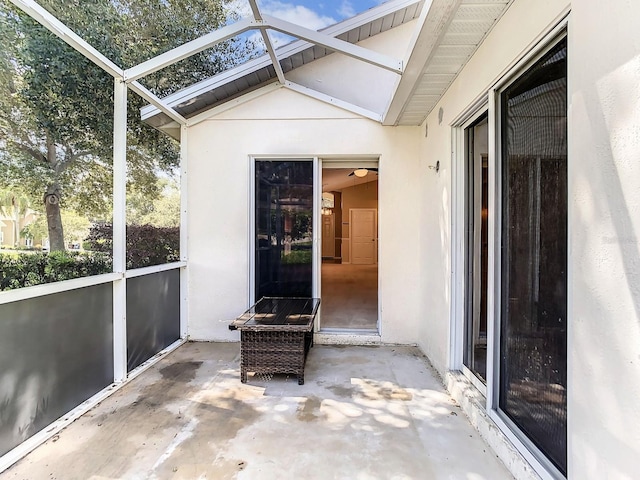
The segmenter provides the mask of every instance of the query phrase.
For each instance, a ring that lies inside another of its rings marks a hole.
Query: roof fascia
[[[351,103],[330,96],[313,89],[304,86],[290,81],[287,81],[284,86],[289,89],[320,101],[372,120],[379,122],[382,120],[382,114],[368,110]]]
[[[284,87],[278,82],[273,82],[250,92],[243,94],[236,98],[228,101],[216,107],[211,108],[204,111],[187,119],[186,124],[187,127],[191,127],[222,113],[232,109],[238,106],[249,102],[255,99]]]
[[[429,8],[424,9],[421,15],[421,27],[410,48],[410,56],[403,75],[398,81],[392,98],[382,121],[383,125],[396,125],[405,109],[436,49],[461,4],[462,0],[432,0]]]
[[[187,127],[191,127],[238,106],[249,102],[262,96],[282,88],[286,88],[322,102],[380,123],[383,116],[379,113],[371,111],[350,103],[322,93],[315,90],[287,80],[284,85],[278,82],[274,82],[265,86],[242,95],[236,98],[187,119]]]
[[[175,106],[200,94],[207,92],[227,83],[272,64],[269,56],[265,55],[197,83],[180,91],[163,98],[167,105]],[[323,34],[335,37],[385,16],[389,14],[416,4],[423,3],[425,0],[398,0],[385,3],[344,21],[330,26],[322,30]],[[310,47],[314,44],[304,40],[297,40],[277,49],[277,57],[286,58]],[[141,108],[141,116],[143,120],[152,117],[158,113],[157,109],[150,105]]]
[[[49,12],[33,0],[11,0],[11,3],[24,12],[77,51],[115,78],[123,78],[124,74],[124,70],[110,60],[73,31]]]
[[[403,74],[403,64],[402,60],[398,60],[382,54],[336,38],[330,35],[305,28],[283,20],[270,16],[264,15],[263,18],[267,27],[298,38],[309,41],[313,44],[322,46],[331,50],[342,53],[356,59],[398,74]]]
[[[215,45],[254,28],[258,26],[255,20],[250,18],[246,18],[234,23],[221,28],[166,52],[126,70],[124,73],[126,82],[130,82],[134,81],[202,51]]]

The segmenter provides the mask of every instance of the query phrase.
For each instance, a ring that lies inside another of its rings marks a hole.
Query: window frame
[[[493,336],[490,330],[492,323],[489,310],[487,312],[487,384],[483,383],[472,370],[464,364],[464,358],[466,346],[467,294],[467,270],[466,263],[468,246],[468,238],[466,233],[467,223],[467,215],[468,192],[466,179],[467,175],[467,166],[466,131],[480,119],[483,115],[487,114],[490,129],[491,115],[488,103],[488,97],[485,92],[461,117],[454,122],[453,137],[453,148],[454,156],[453,160],[452,205],[453,214],[452,231],[453,271],[451,288],[452,292],[452,317],[454,321],[452,325],[450,369],[460,371],[471,384],[486,397],[490,373],[493,369],[490,363],[491,341]],[[491,135],[491,129],[488,136],[490,141]]]

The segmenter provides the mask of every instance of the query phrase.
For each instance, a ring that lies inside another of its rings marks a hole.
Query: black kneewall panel
[[[180,338],[180,271],[176,269],[127,279],[127,319],[128,371],[132,370]]]
[[[108,283],[0,305],[0,455],[4,454],[113,382],[113,345],[112,310],[113,286]]]

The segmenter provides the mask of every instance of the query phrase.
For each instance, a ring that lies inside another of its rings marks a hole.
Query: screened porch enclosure
[[[76,249],[83,250],[63,260],[71,264],[82,259],[88,266],[81,271],[57,276],[45,253],[38,257],[40,276],[4,279],[0,301],[0,388],[0,468],[4,468],[46,438],[52,424],[58,429],[109,394],[110,390],[142,372],[157,355],[175,349],[187,339],[187,128],[203,118],[172,97],[241,66],[278,80],[280,85],[329,102],[331,98],[284,78],[295,65],[273,55],[273,45],[286,36],[295,40],[286,51],[306,60],[311,50],[318,59],[334,51],[395,77],[402,72],[401,61],[355,45],[356,41],[418,17],[419,1],[406,1],[376,8],[374,14],[386,19],[374,33],[364,28],[372,13],[323,34],[261,13],[256,1],[249,0],[245,19],[210,9],[190,18],[183,10],[165,17],[133,1],[120,11],[115,2],[62,6],[54,1],[13,0],[1,4],[3,42],[11,47],[5,68],[26,86],[13,111],[36,113],[35,127],[26,135],[34,143],[21,149],[46,158],[56,180],[46,192],[52,196],[46,210],[51,250]],[[309,293],[311,286],[310,240],[312,215],[311,174],[301,165],[289,165],[281,182],[260,171],[257,198],[268,202],[257,213],[256,261],[260,265],[256,294]],[[82,207],[90,221],[90,247],[83,244],[87,227],[73,239],[54,237]],[[132,41],[133,31],[148,28],[149,19],[166,26],[162,41]],[[169,206],[173,224],[163,224],[153,213]],[[152,108],[171,123],[159,126],[147,115]],[[380,116],[345,102],[340,106],[380,120]],[[263,46],[249,51],[248,35],[257,34]],[[181,31],[172,15],[194,23]],[[17,172],[24,163],[13,163],[7,149],[7,163]],[[79,168],[73,173],[63,164],[68,160]],[[38,91],[37,80],[50,87],[50,91]],[[52,225],[55,216],[63,219]]]
[[[52,465],[61,473],[65,462],[93,462],[108,444],[111,465],[91,475],[211,475],[249,477],[263,467],[277,476],[304,471],[304,460],[273,449],[292,430],[290,441],[311,425],[318,444],[302,453],[320,469],[325,463],[336,476],[356,465],[375,478],[372,459],[385,459],[384,471],[419,478],[430,473],[527,480],[589,479],[633,472],[638,436],[627,431],[627,419],[638,420],[637,404],[616,389],[623,382],[636,389],[638,330],[637,248],[636,130],[634,103],[622,101],[626,90],[636,89],[640,54],[628,30],[592,38],[590,10],[609,15],[596,0],[537,2],[525,0],[389,0],[318,30],[281,17],[266,0],[214,1],[98,0],[94,1],[0,0],[0,228],[12,227],[11,246],[0,241],[0,476]],[[293,387],[288,376],[241,375],[239,334],[228,326],[262,297],[313,297],[321,300],[309,350],[305,385]],[[322,287],[322,258],[361,266],[365,242],[376,272],[366,278],[376,296],[370,305],[350,291],[365,281],[342,272],[341,292],[362,310],[375,312],[375,328],[331,328],[331,286]],[[340,188],[328,189],[341,216],[331,217],[323,167],[342,171],[355,190],[359,169],[376,178],[356,202]],[[584,60],[601,43],[611,49],[586,68]],[[640,13],[640,6],[613,0],[611,9]],[[157,445],[134,443],[146,435],[160,439]],[[159,423],[145,430],[148,413]],[[46,448],[20,460],[43,443]]]

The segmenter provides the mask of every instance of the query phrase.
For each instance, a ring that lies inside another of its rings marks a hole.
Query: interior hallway
[[[363,347],[313,346],[307,360],[304,385],[299,387],[295,377],[275,376],[269,379],[250,375],[248,384],[239,382],[239,343],[189,343],[174,351],[2,474],[0,480],[161,479],[183,480],[202,479],[236,480],[413,479],[445,480],[449,479],[504,480],[513,479],[447,393],[420,351],[414,347]]]
[[[378,309],[378,265],[358,265],[327,263],[322,263],[321,310],[321,329],[328,329],[373,330],[377,331]]]

